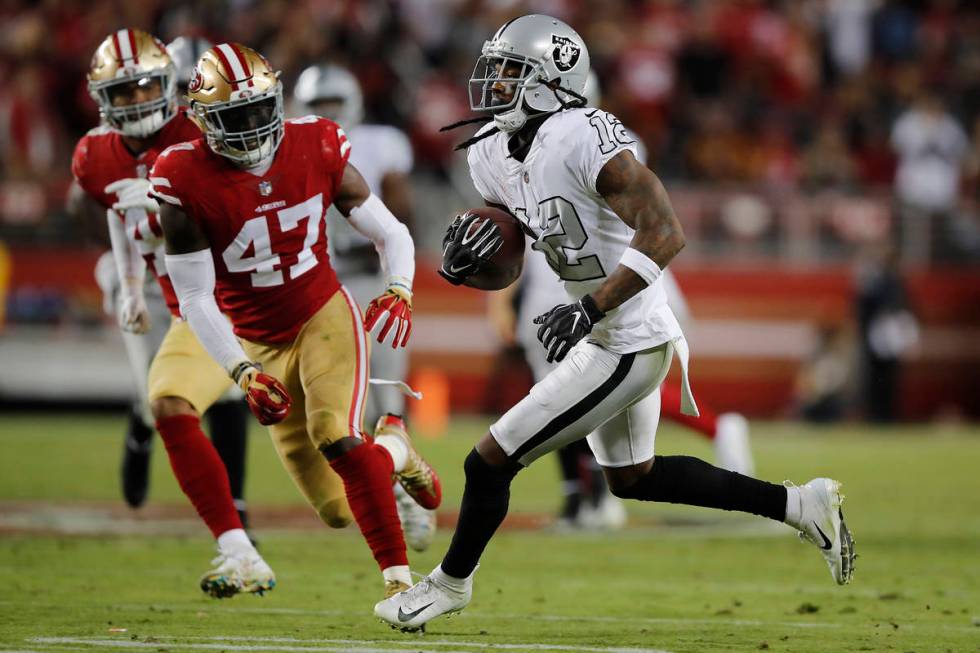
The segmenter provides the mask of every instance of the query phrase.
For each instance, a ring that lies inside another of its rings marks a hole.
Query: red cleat
[[[404,421],[398,416],[389,414],[381,417],[376,425],[374,436],[389,435],[401,438],[406,443],[408,451],[408,458],[403,470],[394,474],[395,478],[412,498],[422,507],[431,510],[436,509],[441,503],[442,496],[440,480],[436,472],[422,457],[414,447],[405,427]]]

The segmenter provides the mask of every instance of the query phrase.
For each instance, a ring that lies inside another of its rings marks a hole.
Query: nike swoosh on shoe
[[[414,611],[410,612],[405,612],[403,608],[399,606],[398,614],[398,618],[400,622],[406,622],[410,620],[418,615],[423,611],[434,604],[434,601]]]
[[[813,524],[819,534],[823,540],[824,544],[820,548],[824,550],[829,550],[832,548],[832,544],[830,540],[824,532],[820,528],[814,521]]]

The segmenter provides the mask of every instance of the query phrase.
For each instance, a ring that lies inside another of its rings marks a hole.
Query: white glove
[[[148,332],[151,326],[150,315],[141,289],[135,292],[123,292],[120,297],[119,322],[121,329],[127,332],[137,334],[144,334]]]
[[[120,288],[120,284],[113,253],[111,250],[104,253],[98,260],[95,269],[94,274],[97,284],[103,294],[103,302],[102,306],[105,314],[110,316],[116,314],[116,295]]]
[[[160,210],[158,202],[148,195],[152,185],[148,179],[136,178],[116,180],[105,187],[104,192],[117,194],[117,200],[112,206],[113,210],[124,211],[131,209],[143,209],[149,213],[159,214]]]

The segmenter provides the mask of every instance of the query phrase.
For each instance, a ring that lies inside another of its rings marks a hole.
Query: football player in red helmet
[[[188,89],[192,112],[205,133],[202,139],[172,147],[159,157],[151,173],[152,195],[160,200],[167,251],[166,261],[184,316],[210,354],[245,391],[252,410],[269,428],[282,461],[305,496],[329,526],[342,527],[354,517],[381,568],[388,596],[412,585],[405,546],[392,491],[393,474],[419,505],[432,510],[441,502],[441,487],[435,471],[418,455],[399,420],[379,423],[374,440],[364,436],[362,422],[368,381],[369,329],[384,343],[402,347],[410,336],[414,246],[408,231],[370,190],[357,170],[347,163],[351,147],[342,129],[330,120],[313,116],[285,121],[282,88],[277,71],[256,51],[236,43],[221,43],[203,55]],[[350,293],[340,284],[327,254],[324,212],[333,203],[354,227],[375,244],[386,272],[386,290],[369,304],[365,320]],[[232,323],[221,318],[215,294]]]
[[[115,263],[105,285],[118,285],[118,314],[137,384],[140,408],[132,413],[123,468],[124,495],[131,506],[140,506],[146,497],[153,422],[161,434],[177,480],[217,540],[220,561],[201,581],[202,590],[219,597],[245,591],[260,593],[274,587],[274,576],[245,534],[240,500],[243,483],[246,421],[234,404],[211,423],[215,442],[228,459],[237,495],[233,497],[229,475],[218,452],[200,428],[200,415],[234,386],[203,349],[180,316],[177,300],[163,261],[163,241],[156,203],[148,197],[148,172],[161,151],[174,144],[200,138],[200,130],[177,101],[177,71],[165,46],[151,34],[126,28],[107,36],[94,53],[88,77],[89,92],[99,107],[104,124],[90,131],[77,145],[71,166],[75,178],[70,203],[79,213],[105,213]],[[158,282],[150,290],[160,301],[147,300],[144,293],[145,268],[149,268]],[[151,316],[157,303],[163,306]]]

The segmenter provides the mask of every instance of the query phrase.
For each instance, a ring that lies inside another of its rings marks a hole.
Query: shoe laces
[[[423,575],[411,572],[412,576],[419,577],[419,580],[411,587],[404,592],[410,595],[412,599],[425,594],[434,588],[438,587],[432,578],[428,575]]]

